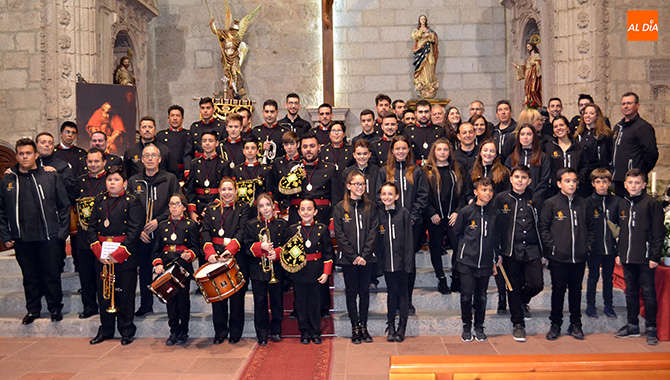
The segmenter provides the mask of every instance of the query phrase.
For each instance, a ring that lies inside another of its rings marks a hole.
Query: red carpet
[[[289,317],[293,307],[293,290],[284,294],[284,303],[285,313],[282,325],[282,342],[278,343],[270,341],[266,347],[257,346],[240,378],[246,380],[277,380],[290,379],[294,380],[309,379],[329,379],[332,365],[334,327],[332,316],[321,320],[323,343],[319,345],[311,343],[307,345],[300,344],[299,333],[297,319]]]

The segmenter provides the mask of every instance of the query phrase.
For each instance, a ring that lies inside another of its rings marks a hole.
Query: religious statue
[[[437,34],[428,26],[427,15],[420,15],[417,28],[411,34],[412,39],[415,40],[412,51],[413,52],[414,84],[417,95],[424,99],[433,99],[439,87],[439,84],[436,75],[436,66],[439,54]]]
[[[213,16],[210,20],[210,28],[214,34],[218,37],[222,52],[221,60],[223,67],[225,77],[224,84],[226,88],[224,92],[227,98],[231,98],[246,99],[246,91],[244,88],[244,81],[241,71],[241,67],[248,51],[247,45],[242,40],[247,29],[252,19],[261,6],[260,4],[240,21],[234,20],[227,1],[224,1],[225,11],[225,20],[223,29],[217,29],[215,25]]]
[[[128,86],[135,86],[136,79],[132,72],[129,69],[130,64],[131,60],[129,56],[123,56],[120,60],[118,65],[114,72],[114,79],[113,83]]]
[[[526,48],[529,55],[525,65],[518,65],[512,62],[512,66],[517,70],[517,80],[525,80],[524,86],[525,96],[525,105],[531,108],[537,108],[542,106],[542,88],[541,81],[542,77],[541,66],[541,61],[539,51],[536,44],[539,43],[539,36],[534,35],[527,44]]]

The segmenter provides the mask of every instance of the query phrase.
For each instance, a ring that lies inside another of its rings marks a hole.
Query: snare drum
[[[225,299],[231,296],[241,289],[245,284],[245,279],[235,259],[231,258],[226,261],[214,263],[208,263],[199,268],[194,275],[195,280],[201,290],[204,297],[207,303],[217,302]]]
[[[178,293],[180,289],[184,288],[190,276],[189,272],[176,262],[175,262],[162,274],[148,286],[152,293],[163,303],[167,303],[167,301],[171,299]]]

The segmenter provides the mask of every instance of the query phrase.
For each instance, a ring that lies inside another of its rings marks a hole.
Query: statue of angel
[[[240,21],[233,19],[227,0],[224,0],[225,14],[224,29],[217,29],[214,18],[212,17],[209,24],[213,33],[218,37],[222,52],[221,60],[223,67],[225,77],[227,80],[227,87],[224,94],[232,94],[231,98],[239,98],[246,99],[247,96],[241,71],[241,67],[248,51],[248,47],[242,40],[246,31],[254,16],[260,8],[260,4]]]

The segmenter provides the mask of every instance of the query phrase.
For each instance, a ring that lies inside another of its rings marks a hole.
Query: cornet
[[[267,150],[263,149],[262,165],[266,165],[268,164],[268,160],[272,161],[276,157],[277,147],[275,142],[271,140],[270,141],[268,136],[266,136],[266,142],[269,142],[271,145],[271,149]]]
[[[103,298],[106,300],[110,300],[110,307],[105,310],[109,313],[115,313],[119,310],[115,306],[115,273],[114,264],[107,264],[103,266],[103,270],[101,276],[102,281],[103,285]]]
[[[275,284],[279,282],[276,278],[274,272],[274,266],[272,262],[268,257],[267,254],[261,256],[261,262],[262,268],[264,272],[271,272],[271,278],[268,284]],[[271,244],[270,237],[270,233],[267,227],[263,227],[258,234],[260,243],[265,242]]]

